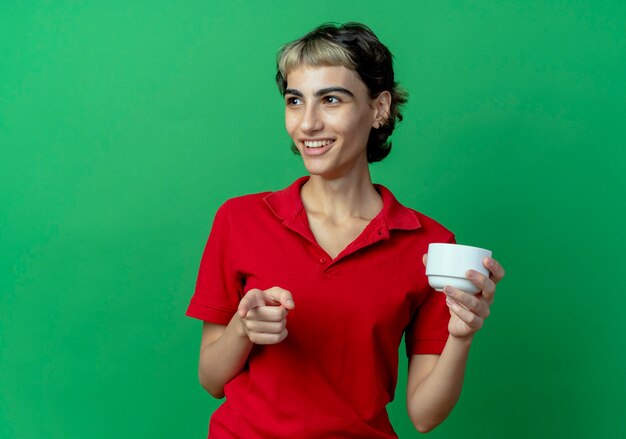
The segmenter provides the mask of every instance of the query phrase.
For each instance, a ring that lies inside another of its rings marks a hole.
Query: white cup
[[[488,250],[480,248],[455,244],[429,243],[426,271],[430,286],[439,291],[443,291],[444,287],[448,285],[459,289],[471,294],[479,293],[479,290],[471,281],[466,278],[467,271],[471,269],[488,276],[489,272],[483,263],[484,257],[491,257],[492,252]]]

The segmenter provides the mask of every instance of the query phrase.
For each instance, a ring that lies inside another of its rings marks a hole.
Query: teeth
[[[333,142],[331,141],[333,140],[317,140],[315,141],[304,141],[304,145],[309,148],[319,148],[327,145]]]

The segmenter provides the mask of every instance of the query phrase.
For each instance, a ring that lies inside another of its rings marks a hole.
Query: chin
[[[305,168],[308,174],[312,176],[319,176],[323,177],[328,174],[328,170],[321,169],[318,167],[305,166]]]
[[[330,180],[338,178],[342,176],[341,172],[336,169],[331,169],[322,167],[314,166],[305,166],[306,169],[309,175],[319,177],[325,180]]]

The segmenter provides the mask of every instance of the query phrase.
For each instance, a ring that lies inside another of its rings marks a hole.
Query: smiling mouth
[[[334,143],[334,140],[326,139],[322,140],[307,140],[303,141],[304,146],[307,148],[311,149],[315,149],[322,148],[331,144]]]

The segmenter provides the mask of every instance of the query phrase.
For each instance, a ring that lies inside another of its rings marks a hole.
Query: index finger
[[[258,289],[250,289],[244,296],[241,300],[238,307],[238,313],[241,318],[245,318],[247,314],[250,310],[265,304],[262,291]]]
[[[491,276],[490,276],[494,283],[500,282],[505,275],[505,270],[499,262],[494,259],[490,257],[486,257],[483,262],[486,268],[491,272]]]

